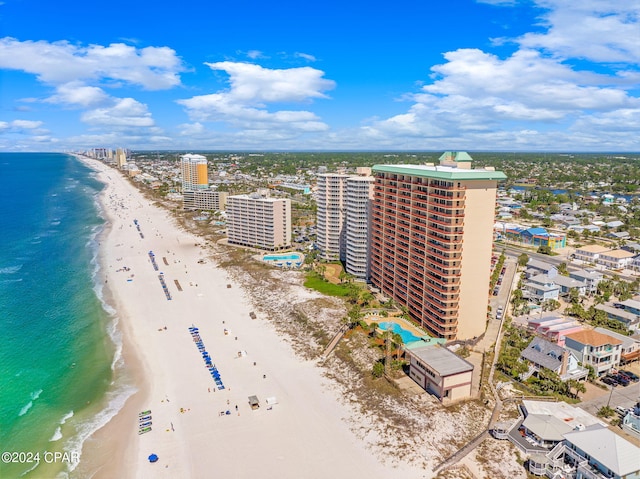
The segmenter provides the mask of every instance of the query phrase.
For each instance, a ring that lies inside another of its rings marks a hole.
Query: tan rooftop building
[[[575,259],[585,262],[591,263],[595,263],[598,258],[599,258],[600,254],[612,250],[610,248],[595,244],[591,245],[586,245],[576,249],[574,255]]]

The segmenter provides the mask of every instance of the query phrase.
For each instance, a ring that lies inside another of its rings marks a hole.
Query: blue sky
[[[56,151],[119,146],[135,149],[226,150],[371,150],[640,151],[640,2],[615,0],[453,0],[449,1],[401,0],[391,3],[353,1],[295,2],[287,0],[274,2],[197,0],[176,4],[138,0],[81,3],[44,0],[5,0],[0,3],[0,150]]]

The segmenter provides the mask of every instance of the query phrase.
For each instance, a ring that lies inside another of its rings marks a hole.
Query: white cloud
[[[100,87],[88,86],[80,82],[71,82],[58,86],[56,94],[46,100],[47,102],[56,103],[60,103],[88,107],[104,103],[111,98]]]
[[[34,129],[38,128],[43,125],[43,121],[21,120],[14,120],[10,123],[12,127],[20,129]]]
[[[317,61],[316,57],[310,54],[308,54],[300,52],[296,52],[293,56],[298,57],[306,60],[310,62],[314,62]]]
[[[251,63],[237,63],[227,61],[214,63],[204,63],[214,70],[225,71],[230,77],[231,88],[227,95],[237,101],[250,102],[297,102],[315,98],[327,98],[321,91],[332,90],[335,86],[335,82],[322,78],[325,72],[309,67],[305,67],[286,69],[268,69]]]
[[[254,59],[254,60],[263,57],[263,53],[261,51],[257,50],[251,50],[246,53],[247,58]]]
[[[154,122],[146,106],[132,98],[116,99],[112,106],[91,110],[84,113],[81,118],[82,121],[94,126],[105,126],[113,128],[131,128],[150,127],[154,126]]]
[[[115,43],[108,46],[92,45],[85,47],[73,45],[65,41],[51,43],[46,41],[21,41],[8,37],[0,39],[0,68],[18,70],[36,75],[41,82],[58,85],[79,81],[121,81],[141,86],[150,90],[168,89],[180,84],[179,73],[185,69],[175,51],[167,47],[148,47],[140,49],[120,43]]]
[[[617,62],[628,62],[636,65],[640,64],[640,4],[636,1],[604,0],[583,0],[577,1],[555,0],[537,0],[535,3],[546,11],[541,15],[542,24],[549,29],[543,33],[529,33],[516,40],[525,48],[540,48],[564,58],[583,58],[591,61],[608,63]]]
[[[640,147],[640,139],[633,132],[640,128],[640,99],[633,89],[638,87],[639,75],[634,65],[640,60],[640,4],[594,0],[567,2],[563,0],[536,0],[537,5],[544,8],[543,23],[547,32],[526,35],[514,40],[520,48],[504,58],[478,49],[461,49],[444,53],[445,63],[433,66],[430,80],[415,94],[402,96],[412,102],[407,111],[382,120],[374,119],[359,132],[373,146],[407,145],[411,148],[439,149],[451,147],[477,149],[583,149],[636,150]],[[572,59],[588,60],[579,62],[580,68],[573,65]],[[506,4],[500,1],[486,1],[493,4]],[[599,61],[605,62],[604,68],[598,65]]]
[[[313,112],[284,110],[272,112],[267,110],[267,104],[276,103],[305,102],[315,98],[326,98],[324,91],[332,89],[336,84],[332,81],[323,78],[324,72],[308,67],[275,70],[267,69],[255,64],[226,62],[205,63],[214,70],[222,70],[229,74],[230,89],[222,92],[199,96],[177,101],[181,105],[185,106],[191,118],[198,121],[225,121],[237,128],[255,129],[259,130],[288,129],[304,132],[325,130],[329,128]]]

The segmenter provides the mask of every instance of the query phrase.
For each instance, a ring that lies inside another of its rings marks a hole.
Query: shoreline
[[[97,169],[91,160],[77,155],[72,155],[95,173],[97,180],[104,184],[103,190],[97,196],[98,205],[105,222],[103,228],[96,237],[98,248],[97,257],[98,269],[95,280],[100,283],[101,302],[113,311],[112,318],[114,331],[107,333],[114,347],[117,347],[114,334],[120,337],[120,358],[114,357],[111,367],[113,372],[112,385],[120,381],[120,387],[127,386],[134,388],[133,392],[127,396],[124,403],[107,422],[89,435],[82,445],[81,461],[70,474],[71,477],[80,477],[104,478],[121,477],[122,467],[116,462],[110,460],[114,457],[126,458],[125,462],[129,462],[133,456],[130,445],[134,444],[132,435],[126,440],[119,436],[123,430],[128,429],[121,421],[143,405],[148,398],[150,386],[145,379],[145,365],[138,356],[132,343],[126,306],[119,301],[109,284],[109,256],[105,248],[109,246],[109,239],[112,233],[115,216],[107,203],[107,196],[109,188],[109,179],[105,178],[106,172]],[[105,398],[105,408],[109,405]]]
[[[354,419],[354,408],[342,401],[321,367],[296,356],[286,338],[278,334],[270,321],[251,319],[252,299],[225,271],[214,264],[199,237],[178,227],[165,209],[151,204],[121,173],[95,160],[79,158],[106,182],[100,197],[111,227],[100,243],[101,264],[119,320],[126,371],[139,389],[110,421],[85,442],[80,464],[74,473],[98,479],[116,477],[190,478],[209,477],[210,470],[221,476],[275,478],[299,477],[302,470],[308,478],[367,476],[374,479],[401,472],[407,477],[422,477],[425,471],[406,465],[385,465],[348,427]],[[200,328],[201,338],[224,380],[225,389],[217,389],[188,330],[192,324]],[[152,410],[152,431],[137,435],[138,412]],[[252,411],[246,398],[257,394],[261,407]],[[158,273],[163,274],[171,301],[164,295]],[[148,252],[154,251],[159,270],[155,271]],[[147,457],[153,453],[161,458],[151,465]],[[271,397],[276,404],[267,404],[266,399]]]

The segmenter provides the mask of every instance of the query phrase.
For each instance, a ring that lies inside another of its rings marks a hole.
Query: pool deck
[[[377,323],[389,322],[398,324],[402,328],[410,332],[415,336],[421,338],[428,338],[432,340],[436,340],[439,338],[433,338],[424,331],[411,323],[405,319],[401,317],[393,316],[384,317],[377,315],[368,315],[363,318],[366,323],[370,324],[374,322]]]
[[[271,252],[254,255],[253,258],[266,264],[277,265],[286,265],[291,267],[299,267],[304,264],[305,254],[298,252],[295,251],[291,252],[287,252],[275,253]],[[265,260],[264,257],[267,256],[276,256],[280,255],[284,256],[289,255],[295,255],[299,255],[300,259],[299,260],[285,259],[279,259]],[[290,263],[289,265],[286,263]]]

